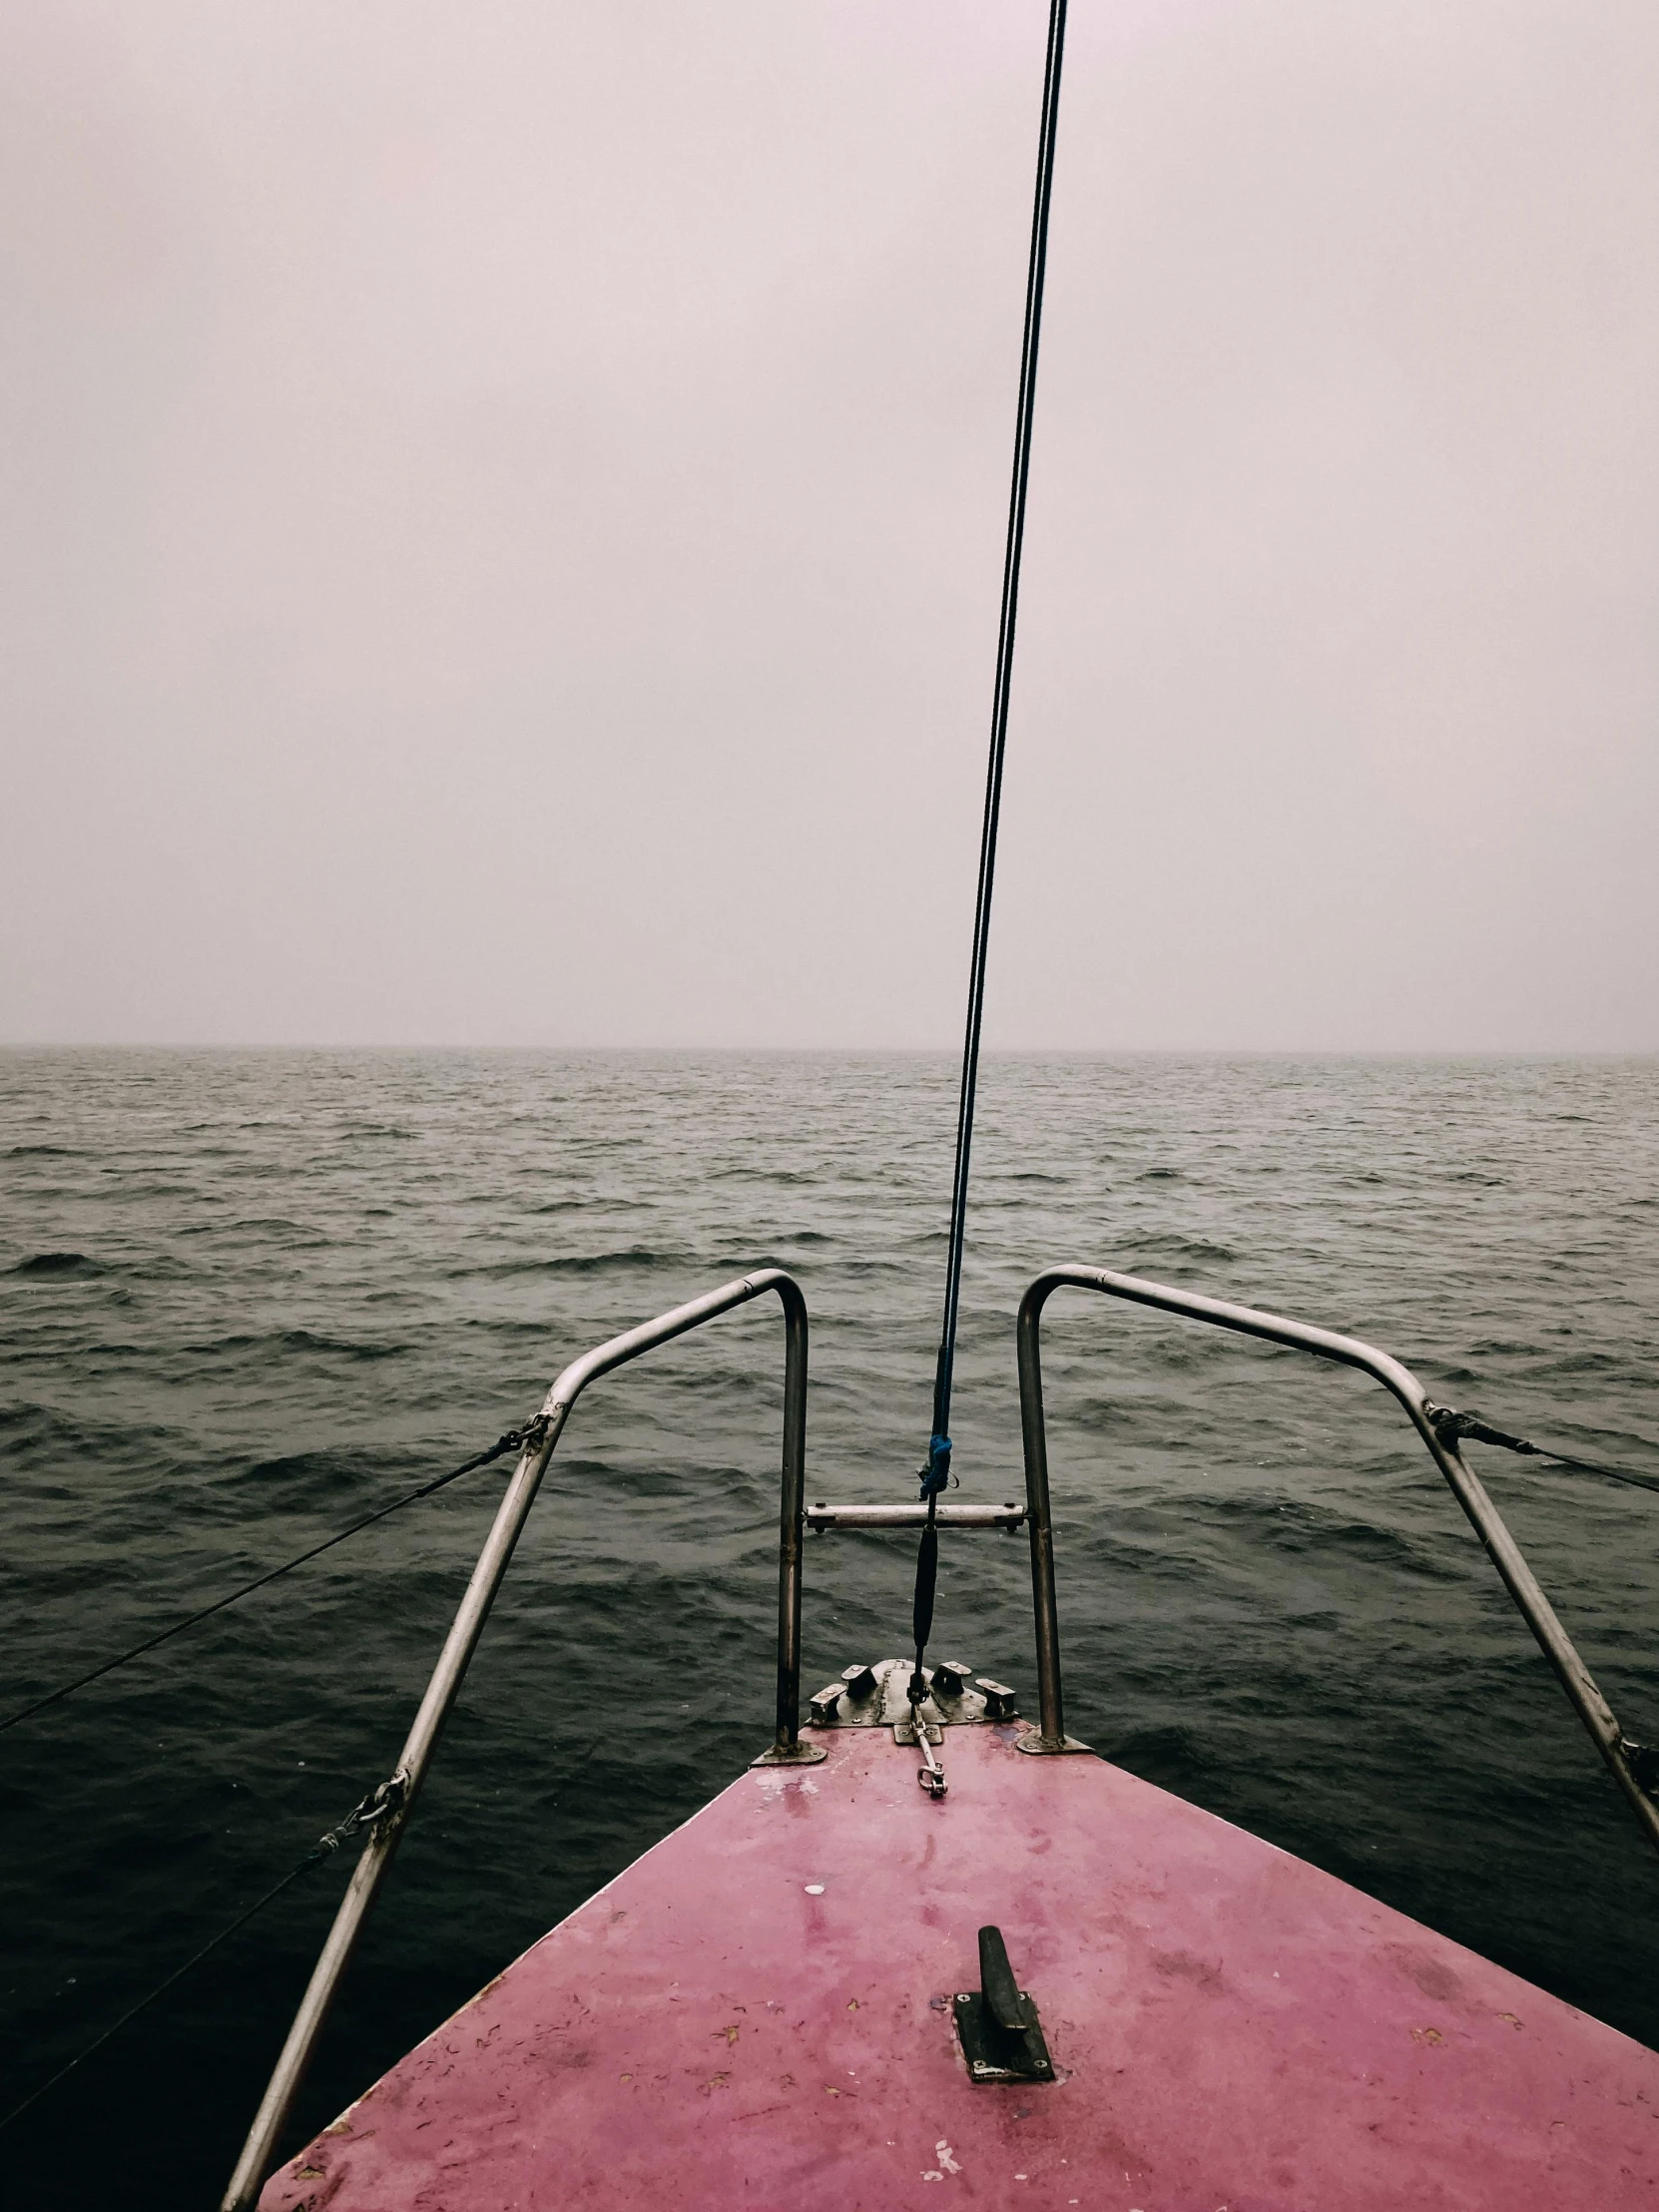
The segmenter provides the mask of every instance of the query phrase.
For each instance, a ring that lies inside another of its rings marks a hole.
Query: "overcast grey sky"
[[[1040,76],[1045,0],[5,0],[0,16],[0,565],[6,742],[0,1035],[14,1040],[953,1044],[965,979]],[[987,1030],[995,1045],[1651,1049],[1659,1045],[1659,9],[1629,0],[1073,0]]]

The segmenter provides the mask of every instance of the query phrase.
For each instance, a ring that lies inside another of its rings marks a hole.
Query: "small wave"
[[[1186,1727],[1168,1725],[1139,1728],[1109,1747],[1112,1761],[1146,1781],[1167,1789],[1185,1785],[1190,1788],[1206,1765],[1193,1731]]]
[[[821,1173],[780,1168],[744,1165],[714,1169],[703,1179],[712,1182],[731,1180],[753,1184],[788,1186],[814,1186],[825,1180]]]
[[[532,1218],[576,1211],[598,1210],[610,1213],[648,1212],[653,1209],[648,1201],[615,1196],[599,1195],[549,1200],[527,1210]],[[489,1205],[500,1211],[500,1201],[492,1194],[486,1194],[477,1203]]]
[[[346,1484],[362,1468],[346,1455],[334,1450],[311,1450],[253,1462],[247,1470],[248,1478],[268,1484],[291,1484],[308,1491],[315,1490],[319,1477],[330,1491]]]
[[[38,1157],[75,1158],[87,1156],[76,1149],[52,1144],[20,1144],[9,1148],[6,1156],[15,1159]]]
[[[1652,1387],[1652,1378],[1641,1372],[1627,1372],[1628,1355],[1613,1354],[1587,1348],[1542,1362],[1538,1374],[1538,1381],[1551,1377],[1563,1378],[1581,1376],[1615,1376],[1627,1387]]]
[[[83,1416],[58,1406],[26,1400],[14,1400],[0,1405],[0,1439],[4,1440],[9,1455],[15,1455],[20,1462],[24,1453],[32,1446],[46,1444],[62,1449],[77,1450],[85,1445],[92,1431]]]
[[[303,1329],[285,1331],[266,1342],[274,1342],[285,1349],[338,1356],[357,1361],[376,1361],[401,1357],[411,1349],[403,1344],[338,1340]]]
[[[266,1238],[280,1236],[285,1243],[299,1242],[307,1246],[325,1245],[331,1241],[320,1232],[283,1217],[251,1217],[231,1220],[221,1220],[186,1225],[175,1233],[181,1238],[231,1238],[254,1235]]]
[[[497,1279],[528,1275],[585,1276],[613,1272],[627,1272],[686,1265],[686,1255],[666,1253],[637,1246],[606,1253],[525,1258],[448,1271],[451,1279],[482,1277]]]
[[[1230,1263],[1237,1261],[1238,1254],[1232,1247],[1200,1238],[1155,1234],[1134,1239],[1135,1250],[1209,1263],[1219,1262]]]
[[[11,1272],[17,1275],[33,1277],[80,1277],[101,1276],[109,1272],[104,1266],[87,1256],[77,1252],[49,1252],[35,1255],[17,1264]]]
[[[407,1345],[371,1343],[335,1339],[301,1328],[267,1335],[237,1334],[186,1348],[197,1357],[213,1357],[259,1350],[319,1354],[357,1361],[375,1361],[399,1357],[411,1350]]]
[[[1282,1552],[1316,1555],[1333,1553],[1371,1567],[1434,1582],[1461,1583],[1469,1579],[1469,1559],[1462,1549],[1449,1549],[1385,1524],[1339,1517],[1297,1501],[1275,1501],[1265,1495],[1259,1498],[1220,1501],[1217,1514],[1231,1509],[1239,1526],[1254,1524],[1254,1534]]]

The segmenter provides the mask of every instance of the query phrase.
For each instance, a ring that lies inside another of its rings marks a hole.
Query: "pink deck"
[[[264,2190],[261,2212],[598,2212],[647,2206],[759,2212],[937,2212],[950,2203],[1088,2212],[1612,2212],[1659,2205],[1659,2055],[1289,1856],[1091,1757],[1031,1758],[1014,1751],[1015,1727],[947,1731],[948,1799],[928,1802],[888,1731],[828,1731],[826,1765],[750,1772],[553,1932],[404,2060]],[[1061,2080],[1051,2086],[973,2087],[959,2055],[947,1998],[977,1983],[976,1928],[999,1924],[1020,1980],[1035,1996]]]

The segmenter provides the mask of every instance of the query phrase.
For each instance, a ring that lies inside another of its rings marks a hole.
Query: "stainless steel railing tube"
[[[1063,1697],[1040,1349],[1040,1322],[1043,1303],[1057,1285],[1046,1277],[1031,1286],[1020,1305],[1017,1327],[1017,1352],[1039,1693],[1039,1728],[1032,1748],[1059,1751],[1065,1744]]]
[[[338,1987],[387,1872],[535,1496],[575,1400],[591,1381],[771,1290],[779,1295],[787,1324],[776,1742],[771,1757],[792,1760],[816,1756],[799,1742],[802,1541],[805,1510],[805,1441],[808,1369],[808,1316],[801,1290],[784,1270],[764,1269],[745,1276],[599,1346],[568,1366],[550,1387],[534,1434],[513,1472],[397,1762],[388,1809],[374,1822],[369,1841],[357,1862],[222,2202],[222,2212],[246,2212],[257,2197]]]
[[[1659,1809],[1634,1774],[1622,1730],[1487,1493],[1452,1441],[1442,1438],[1430,1419],[1428,1394],[1402,1364],[1360,1340],[1206,1296],[1093,1267],[1065,1266],[1046,1271],[1030,1285],[1020,1305],[1018,1327],[1021,1402],[1031,1533],[1042,1739],[1030,1748],[1057,1748],[1061,1734],[1061,1689],[1039,1342],[1042,1311],[1049,1297],[1064,1287],[1089,1290],[1293,1349],[1368,1373],[1396,1398],[1452,1491],[1649,1840],[1659,1849]]]
[[[808,1380],[808,1318],[803,1296],[794,1281],[780,1271],[772,1271],[786,1318],[786,1362],[783,1460],[780,1511],[780,1563],[775,1762],[800,1758],[799,1724],[802,1630],[802,1575],[805,1528],[805,1462]]]

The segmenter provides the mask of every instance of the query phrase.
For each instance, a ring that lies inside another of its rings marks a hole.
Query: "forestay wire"
[[[1067,0],[1051,0],[1025,308],[1014,455],[1000,613],[991,734],[981,839],[957,1125],[944,1302],[927,1460],[919,1478],[928,1513],[918,1553],[913,1622],[916,1657],[910,1688],[912,1705],[922,1697],[921,1658],[930,1633],[937,1560],[936,1508],[938,1493],[950,1482],[950,1407],[995,861],[1015,638]]]

